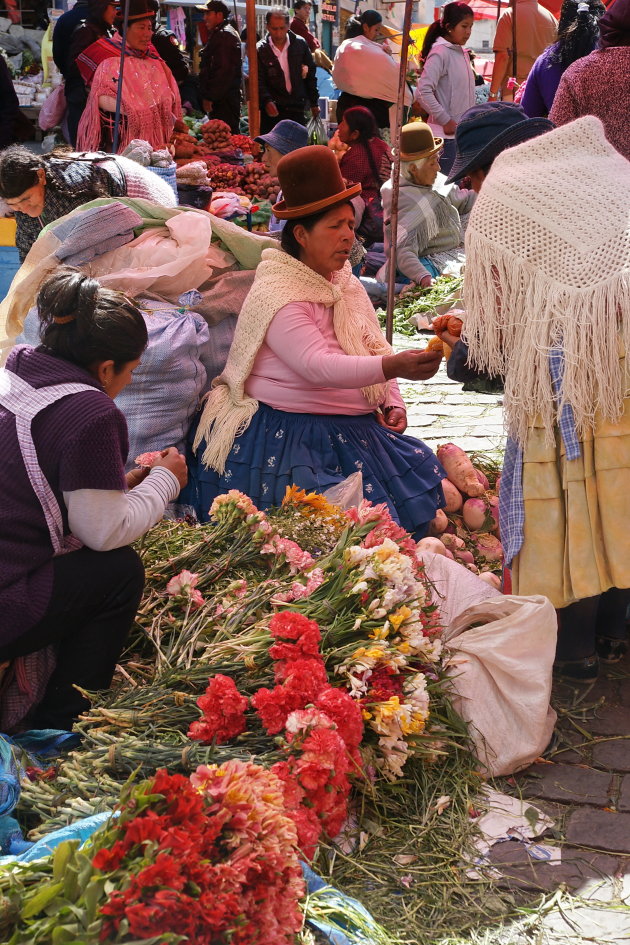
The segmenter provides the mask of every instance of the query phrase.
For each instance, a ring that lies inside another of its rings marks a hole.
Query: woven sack
[[[149,166],[145,169],[155,174],[169,184],[173,191],[176,197],[178,197],[177,182],[176,173],[177,167],[176,163],[173,163],[167,167]]]
[[[489,777],[511,774],[528,766],[543,752],[550,740],[556,720],[556,713],[550,706],[553,661],[555,653],[557,629],[556,613],[550,601],[544,596],[498,596],[470,606],[446,628],[442,640],[453,652],[448,669],[453,689],[451,700],[454,708],[468,724],[478,759]]]

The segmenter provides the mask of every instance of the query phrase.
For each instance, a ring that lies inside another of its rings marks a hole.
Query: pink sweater
[[[333,329],[333,309],[320,303],[299,302],[285,305],[274,316],[245,385],[245,390],[248,395],[278,410],[298,413],[355,415],[371,413],[374,409],[361,392],[362,387],[384,382],[381,356],[352,356],[345,353],[340,346]],[[405,407],[396,380],[388,383],[388,394],[384,405]]]

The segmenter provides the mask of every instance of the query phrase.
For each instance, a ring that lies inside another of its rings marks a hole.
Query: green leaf
[[[75,865],[68,864],[66,868],[63,883],[64,896],[73,903],[78,898],[80,890],[79,888],[78,871]]]
[[[73,853],[78,844],[78,841],[64,841],[55,850],[53,856],[53,880],[57,882],[63,880],[65,870],[67,865],[72,858]]]
[[[29,899],[21,911],[21,918],[24,919],[32,917],[43,911],[49,903],[53,901],[63,888],[63,882],[58,882],[39,890],[33,897]]]

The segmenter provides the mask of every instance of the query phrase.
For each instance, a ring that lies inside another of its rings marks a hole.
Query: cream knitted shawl
[[[571,405],[579,436],[594,428],[596,414],[611,423],[619,420],[630,384],[626,362],[619,354],[630,350],[630,163],[607,142],[600,120],[589,115],[503,152],[495,161],[473,208],[466,235],[466,267],[464,284],[465,332],[471,363],[481,370],[505,376],[505,410],[508,432],[524,445],[529,424],[539,415],[550,443],[564,404]],[[549,349],[560,346],[565,354],[561,401],[555,402],[549,367]]]
[[[383,336],[373,307],[359,280],[353,276],[348,261],[341,271],[334,273],[332,283],[285,252],[275,249],[265,249],[257,270],[255,280],[240,312],[234,337],[224,371],[213,382],[213,390],[208,394],[194,443],[195,451],[203,440],[207,440],[202,462],[222,474],[225,470],[225,463],[235,438],[246,430],[259,405],[257,401],[245,394],[244,386],[272,319],[283,306],[296,302],[320,303],[333,308],[333,324],[335,333],[341,347],[348,355],[387,355],[393,352]],[[387,383],[365,387],[362,392],[375,408],[385,400]]]

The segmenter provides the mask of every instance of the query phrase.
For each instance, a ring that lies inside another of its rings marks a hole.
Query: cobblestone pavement
[[[553,819],[554,825],[543,842],[561,845],[562,855],[558,866],[531,859],[521,843],[506,842],[493,847],[492,860],[501,873],[499,885],[510,890],[518,902],[531,904],[537,896],[557,894],[555,900],[510,927],[487,933],[483,940],[488,945],[575,945],[586,942],[607,945],[630,944],[630,656],[622,663],[607,668],[596,682],[587,687],[564,683],[555,685],[553,700],[559,716],[555,748],[521,774],[497,785],[499,789],[522,795]],[[400,383],[408,408],[409,432],[434,447],[451,440],[463,448],[499,455],[504,442],[500,396],[462,392],[461,386],[449,380],[444,368],[428,383]],[[398,338],[396,349],[413,346],[413,340]]]

